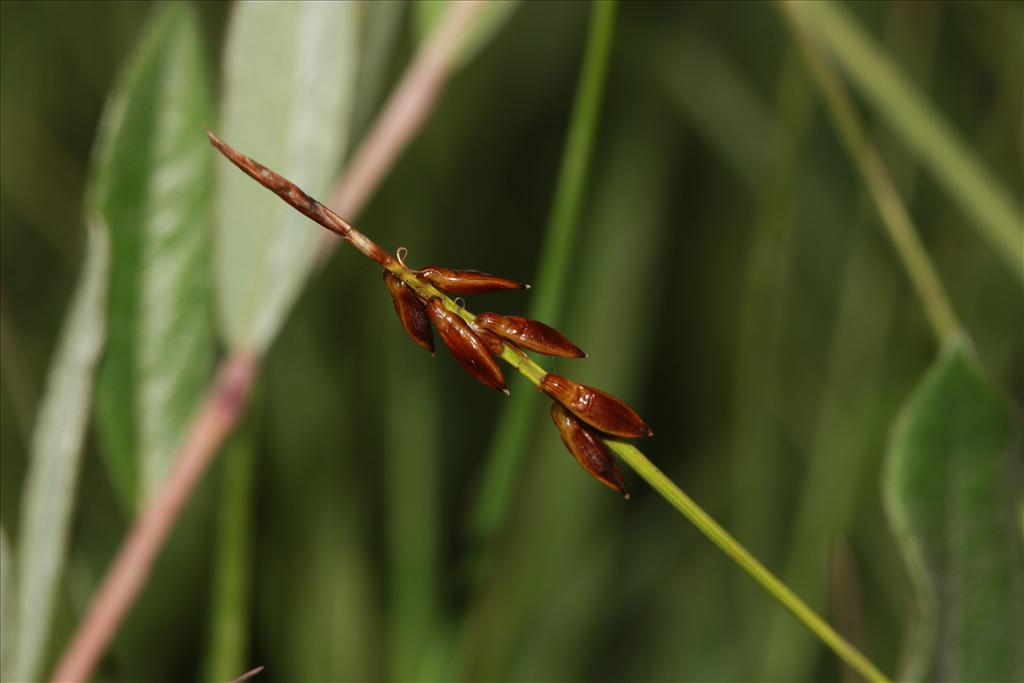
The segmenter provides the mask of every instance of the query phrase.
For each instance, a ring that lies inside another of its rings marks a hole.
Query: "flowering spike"
[[[551,417],[558,429],[563,443],[581,466],[600,482],[622,494],[626,499],[630,498],[623,476],[610,452],[598,436],[586,427],[558,403],[553,403],[550,410]]]
[[[600,431],[620,437],[631,438],[652,436],[653,432],[635,412],[620,400],[600,390],[576,383],[561,376],[553,374],[546,374],[540,384],[540,389],[558,401],[579,419]]]
[[[454,295],[472,295],[512,289],[529,289],[529,285],[474,270],[456,270],[434,266],[428,266],[414,272],[444,292]]]
[[[478,326],[514,343],[523,348],[547,355],[574,358],[586,357],[585,353],[556,330],[545,324],[519,316],[504,316],[493,313],[484,313],[477,316],[476,322]]]
[[[417,344],[430,352],[434,354],[434,341],[433,334],[425,305],[411,288],[388,271],[384,271],[384,280],[391,294],[394,306],[402,324],[408,334]]]
[[[508,394],[503,375],[500,368],[482,340],[466,323],[462,318],[445,308],[440,298],[432,297],[427,305],[428,315],[440,334],[441,338],[457,361],[466,372],[482,383]]]

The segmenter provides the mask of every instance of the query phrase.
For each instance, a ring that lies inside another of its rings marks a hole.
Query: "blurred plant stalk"
[[[880,154],[865,130],[847,90],[808,34],[793,0],[785,0],[777,5],[800,50],[826,105],[835,127],[854,162],[880,215],[888,236],[892,242],[918,296],[935,336],[940,343],[967,336],[952,308],[948,296],[922,243],[915,225]]]
[[[222,359],[206,397],[163,485],[157,490],[128,533],[89,608],[51,677],[52,681],[87,680],[146,581],[157,556],[184,505],[223,442],[239,422],[260,369],[260,357],[237,348]],[[345,216],[357,216],[434,107],[464,39],[484,4],[479,0],[453,3],[447,14],[416,55],[371,128],[333,194],[330,206]],[[321,258],[325,257],[335,239],[328,234],[321,248]]]

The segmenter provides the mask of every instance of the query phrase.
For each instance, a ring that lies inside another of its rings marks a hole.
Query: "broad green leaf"
[[[1022,207],[1005,186],[996,179],[957,134],[934,105],[928,101],[883,46],[873,39],[840,3],[795,3],[789,3],[813,34],[823,42],[856,87],[923,162],[976,226],[982,236],[1020,279],[1024,277],[1024,261],[1021,257],[1024,239],[1021,223]]]
[[[291,179],[314,197],[326,197],[348,143],[356,80],[358,48],[358,7],[355,3],[285,2],[277,3],[241,3],[235,6],[228,31],[223,78],[224,90],[220,136],[237,149]],[[292,305],[312,265],[321,229],[223,159],[218,164],[216,275],[220,328],[229,345],[260,352],[270,344]]]
[[[902,410],[890,443],[884,487],[887,510],[917,591],[919,611],[904,679],[940,681],[1021,681],[1024,644],[1024,573],[1021,538],[1015,517],[1019,490],[1020,447],[1019,426],[1002,397],[989,384],[963,346],[955,344],[945,349]]]
[[[203,130],[212,110],[198,23],[189,4],[160,5],[109,97],[96,148],[90,204],[109,226],[113,255],[109,318],[110,337],[100,371],[97,400],[100,432],[113,480],[128,508],[140,504],[157,488],[175,455],[209,376],[215,341],[209,309],[209,261],[212,160]]]
[[[473,59],[494,37],[511,16],[518,3],[514,0],[492,0],[485,3],[463,39],[463,43],[459,48],[455,61],[456,66],[463,66]],[[440,22],[454,3],[450,0],[425,0],[413,3],[413,19],[414,29],[418,43],[424,42]]]
[[[7,671],[10,666],[10,657],[13,653],[13,646],[14,634],[18,631],[13,621],[15,615],[13,609],[16,599],[16,587],[12,564],[14,560],[12,551],[4,528],[0,524],[0,681],[10,680]]]
[[[103,343],[106,298],[109,272],[110,248],[107,228],[101,217],[91,216],[84,262],[60,339],[51,366],[33,432],[28,469],[21,502],[22,510],[17,570],[18,586],[15,620],[19,627],[13,661],[12,680],[29,681],[39,679],[50,632],[51,620],[63,567],[81,451],[89,417],[95,371]]]

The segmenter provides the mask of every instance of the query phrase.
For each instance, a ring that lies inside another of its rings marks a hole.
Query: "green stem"
[[[909,276],[937,339],[941,343],[964,334],[927,252],[921,242],[914,224],[879,153],[871,141],[854,107],[849,95],[831,66],[822,56],[805,31],[790,0],[777,3],[820,90],[836,128],[863,179],[880,215],[882,222]]]
[[[762,587],[784,606],[813,633],[834,651],[840,658],[869,681],[888,681],[887,677],[883,674],[861,653],[833,629],[782,582],[766,568],[694,501],[690,498],[632,444],[613,440],[606,440],[606,444],[669,503],[691,522]]]

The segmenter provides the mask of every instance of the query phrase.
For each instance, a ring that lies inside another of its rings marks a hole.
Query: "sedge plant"
[[[590,474],[628,498],[623,480],[610,453],[614,453],[853,669],[869,681],[887,681],[887,677],[760,562],[632,444],[622,439],[650,436],[652,431],[627,405],[601,391],[552,374],[528,356],[524,349],[560,356],[581,357],[585,354],[554,330],[538,322],[516,317],[487,314],[475,315],[451,294],[470,294],[526,286],[512,281],[473,271],[456,271],[434,267],[415,270],[406,265],[404,251],[400,249],[394,256],[292,182],[234,149],[208,130],[210,142],[235,165],[301,213],[340,237],[382,267],[401,322],[415,342],[433,351],[432,323],[461,366],[473,377],[491,387],[507,393],[502,372],[494,361],[498,357],[554,399],[552,417],[571,453]]]

